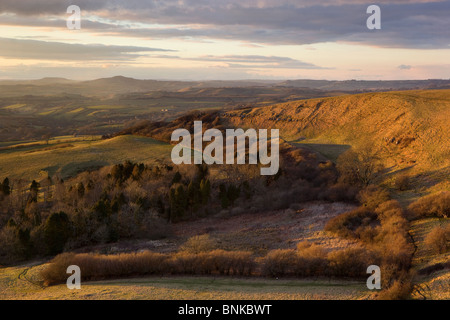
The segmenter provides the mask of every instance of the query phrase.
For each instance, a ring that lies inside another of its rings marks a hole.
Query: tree
[[[188,203],[191,208],[191,210],[196,210],[201,201],[200,187],[198,183],[191,181],[188,186],[187,191]]]
[[[179,172],[178,170],[174,175],[173,180],[172,178],[171,185],[172,185],[176,183],[179,183],[181,181],[182,177],[180,173]]]
[[[49,133],[45,133],[47,134],[42,135],[42,139],[45,140],[47,145],[49,144],[49,141],[51,137],[51,134]]]
[[[170,191],[169,197],[170,205],[170,213],[169,220],[171,221],[175,221],[181,218],[184,214],[188,204],[188,197],[183,185],[179,185],[176,189],[172,188]]]
[[[51,214],[47,219],[45,223],[44,230],[44,237],[48,250],[48,254],[53,255],[57,254],[63,251],[65,245],[70,236],[71,231],[69,218],[64,212],[60,212]]]
[[[34,180],[33,180],[30,187],[29,192],[30,190],[30,197],[29,201],[32,202],[37,202],[38,193],[39,193],[40,184]]]
[[[48,175],[47,178],[46,178],[41,181],[42,185],[41,186],[44,190],[44,201],[47,202],[52,196],[51,194],[52,180]]]
[[[27,229],[16,228],[16,236],[18,241],[19,247],[16,249],[19,251],[19,255],[24,258],[29,258],[32,252],[32,244],[30,240],[30,231],[31,230]]]
[[[139,166],[136,164],[133,169],[131,176],[132,176],[133,180],[139,180],[141,175],[141,171]]]
[[[202,204],[206,204],[208,202],[210,195],[211,189],[211,185],[209,179],[202,179],[200,183],[200,192],[201,200]]]
[[[364,146],[356,150],[351,149],[340,155],[337,161],[337,167],[340,173],[341,177],[340,176],[341,181],[351,184],[362,184],[363,186],[367,186],[372,183],[382,169],[382,167],[378,160],[378,158],[373,150],[370,146]]]
[[[246,180],[242,183],[242,187],[245,197],[245,199],[250,199],[252,194],[252,189],[251,191],[250,183]]]
[[[228,188],[227,192],[228,196],[229,201],[230,199],[231,205],[234,205],[235,200],[236,200],[239,198],[240,194],[240,187],[237,187],[233,184],[231,184]]]
[[[219,187],[219,196],[221,203],[221,205],[223,208],[227,208],[230,204],[230,202],[228,198],[227,188],[225,184],[220,184]]]
[[[76,185],[77,193],[78,197],[80,198],[84,197],[85,192],[85,188],[83,183],[81,182]]]
[[[110,215],[111,211],[111,205],[109,199],[104,196],[94,204],[93,208],[92,208],[98,221],[102,221]]]
[[[1,192],[6,196],[10,195],[11,191],[9,179],[6,177],[0,185],[0,192]]]
[[[208,166],[206,164],[202,164],[200,165],[196,165],[197,171],[196,177],[196,181],[200,181],[204,179],[205,179],[208,174]]]

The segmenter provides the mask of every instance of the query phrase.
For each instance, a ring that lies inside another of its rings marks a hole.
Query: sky
[[[396,0],[392,1],[340,0],[307,1],[303,0],[73,0],[0,0],[0,79],[38,79],[46,77],[60,77],[77,80],[86,80],[120,75],[139,79],[182,80],[293,79],[367,80],[450,79],[450,0]],[[368,5],[378,5],[381,12],[381,29],[370,30],[366,23],[371,14],[367,12]],[[72,16],[66,9],[71,5],[76,5],[81,9],[80,30],[67,28],[67,19]]]

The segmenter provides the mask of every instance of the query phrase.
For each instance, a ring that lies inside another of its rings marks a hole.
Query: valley
[[[54,90],[66,90],[66,81],[51,79],[43,81],[41,95],[9,96],[4,93],[0,105],[0,179],[1,185],[0,238],[7,244],[0,251],[0,293],[4,299],[350,299],[405,298],[405,291],[413,299],[448,299],[448,251],[437,253],[429,248],[426,240],[435,228],[449,229],[450,153],[450,93],[449,89],[376,92],[356,93],[362,87],[326,83],[314,88],[300,88],[301,82],[285,87],[271,83],[242,83],[236,89],[219,82],[215,89],[198,83],[151,83],[169,91],[146,91],[149,84],[122,78],[99,81],[106,91],[91,92],[81,85],[69,95],[55,92],[44,94],[57,81],[62,82]],[[273,177],[259,176],[259,166],[251,165],[174,165],[170,158],[172,148],[170,136],[179,127],[194,132],[194,121],[203,121],[203,130],[216,129],[222,132],[227,128],[280,129],[280,173]],[[68,291],[59,281],[61,275],[51,271],[65,253],[68,259],[115,259],[116,263],[140,255],[155,255],[165,269],[150,274],[134,265],[138,271],[122,271],[101,277],[93,269],[91,277],[85,279],[82,293]],[[379,262],[389,268],[398,268],[381,293],[371,292],[364,285],[365,270],[351,268]],[[240,259],[247,257],[251,272],[236,266],[225,272],[213,259]],[[355,167],[368,165],[369,161],[376,164],[368,183],[355,179]],[[55,234],[48,228],[51,219],[62,219],[60,230]],[[57,234],[68,234],[61,245],[53,248]],[[206,249],[188,249],[189,242]],[[356,162],[346,167],[343,159]],[[427,196],[436,196],[435,200],[424,201]],[[129,81],[136,90],[126,89]]]

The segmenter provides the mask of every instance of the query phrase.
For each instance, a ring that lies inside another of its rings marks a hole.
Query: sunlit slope
[[[0,178],[8,177],[11,178],[21,178],[26,180],[39,179],[59,173],[63,179],[85,170],[123,162],[127,160],[136,162],[153,163],[156,161],[167,161],[170,156],[171,147],[167,144],[150,138],[131,136],[121,136],[107,140],[97,140],[93,141],[81,139],[70,142],[62,142],[52,141],[49,146],[43,145],[34,146],[33,144],[28,148],[11,149],[0,151]]]
[[[298,141],[312,145],[340,145],[344,151],[351,146],[355,147],[368,143],[391,170],[412,169],[414,173],[426,172],[431,187],[433,179],[441,182],[448,179],[450,160],[450,90],[434,90],[372,93],[298,101],[251,109],[230,112],[225,115],[226,121],[238,127],[278,128],[283,138],[290,141]],[[325,146],[322,151],[326,152]]]

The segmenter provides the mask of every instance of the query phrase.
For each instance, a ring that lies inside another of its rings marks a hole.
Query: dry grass
[[[378,93],[372,93],[296,101],[248,110],[230,112],[231,116],[226,118],[226,122],[237,127],[279,128],[282,137],[288,141],[299,141],[308,144],[322,154],[333,160],[348,147],[368,144],[380,156],[385,167],[390,169],[386,182],[395,186],[396,177],[404,174],[406,170],[409,175],[412,189],[421,194],[450,188],[447,177],[450,169],[450,131],[447,123],[450,118],[450,90],[439,90],[427,91],[413,91]]]
[[[436,263],[443,262],[450,260],[450,253],[442,254],[438,254],[432,250],[433,249],[426,245],[425,240],[427,236],[434,228],[439,227],[445,227],[450,225],[450,219],[429,218],[425,218],[411,222],[411,229],[410,233],[414,239],[417,249],[416,254],[415,252],[413,263],[414,269],[418,270],[425,267]]]
[[[427,278],[419,282],[419,284],[422,288],[426,288],[425,292],[427,295],[427,299],[438,300],[450,300],[450,270],[442,271],[435,273],[432,277]],[[416,292],[413,294],[413,298],[420,299],[424,298]]]
[[[298,243],[306,240],[320,245],[328,250],[341,249],[353,246],[355,241],[341,239],[323,230],[324,226],[328,220],[342,213],[352,210],[355,206],[350,204],[340,203],[311,202],[302,204],[298,210],[289,209],[255,214],[250,213],[231,216],[226,213],[201,219],[193,222],[181,222],[173,225],[173,234],[183,241],[193,236],[208,233],[215,241],[218,248],[229,250],[249,250],[258,255],[265,255],[269,250],[295,248]]]
[[[450,250],[450,225],[445,228],[439,227],[437,227],[433,228],[431,232],[429,233],[425,239],[425,245],[431,249],[436,253],[441,254],[445,253]]]
[[[410,232],[415,242],[417,249],[413,261],[413,270],[418,271],[427,268],[431,268],[438,264],[447,264],[450,260],[450,252],[439,254],[435,252],[426,244],[425,240],[432,230],[438,227],[446,227],[450,226],[450,219],[428,218],[412,221]],[[436,271],[429,274],[422,275],[418,274],[415,278],[415,284],[420,287],[428,299],[450,299],[450,269],[447,268],[442,270]],[[415,292],[414,291],[413,298],[421,299],[424,297]]]
[[[409,205],[408,209],[410,210],[413,215],[413,218],[421,218],[433,216],[437,217],[446,218],[450,217],[450,191],[446,191],[442,192],[428,195],[417,200]]]
[[[364,282],[340,281],[330,281],[255,279],[223,277],[154,277],[88,282],[82,282],[82,290],[68,290],[65,284],[48,287],[44,289],[17,278],[27,267],[0,268],[0,300],[7,300],[147,300],[274,300],[330,299],[334,300],[365,299],[369,298],[373,295],[366,287]],[[28,270],[27,277],[39,281],[39,271],[46,265],[39,265]]]

